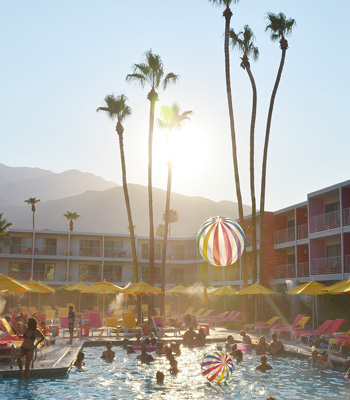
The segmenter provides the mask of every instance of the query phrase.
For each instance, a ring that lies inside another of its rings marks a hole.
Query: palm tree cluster
[[[215,5],[225,7],[223,14],[225,21],[225,36],[224,43],[225,65],[226,87],[231,134],[234,171],[239,218],[240,222],[244,228],[243,206],[240,186],[237,156],[236,135],[232,102],[230,70],[230,64],[229,43],[231,40],[231,46],[237,49],[242,53],[241,62],[241,67],[246,70],[252,87],[252,108],[250,128],[250,182],[252,209],[252,246],[253,264],[252,279],[253,283],[257,281],[258,277],[257,256],[257,237],[255,179],[254,157],[255,151],[254,145],[256,114],[257,112],[257,90],[249,60],[249,56],[256,62],[259,56],[259,49],[254,45],[255,36],[250,28],[247,24],[242,31],[236,33],[234,29],[230,29],[230,22],[233,14],[230,8],[231,5],[238,2],[238,0],[208,0]],[[267,162],[267,155],[274,103],[282,73],[283,68],[288,47],[288,42],[286,38],[292,31],[296,23],[294,19],[289,19],[281,12],[278,14],[268,12],[267,17],[268,23],[265,30],[270,32],[270,39],[273,41],[279,41],[282,55],[274,86],[272,91],[266,125],[265,138],[261,176],[260,211],[260,238],[259,277],[262,283],[264,279],[265,251],[264,215],[265,207]],[[243,287],[247,287],[247,266],[244,254],[241,261],[242,273]],[[247,308],[247,301],[245,297],[243,307],[243,312],[246,316]]]
[[[156,103],[159,99],[159,91],[161,87],[164,91],[171,84],[175,84],[180,77],[172,72],[165,74],[163,63],[160,56],[149,50],[144,54],[144,62],[138,64],[134,64],[132,73],[126,76],[126,82],[137,82],[143,89],[147,84],[150,89],[147,96],[150,106],[148,137],[148,193],[149,215],[149,275],[148,279],[150,284],[154,286],[155,280],[154,253],[154,240],[155,234],[154,230],[152,174],[153,158],[153,139]],[[123,138],[124,128],[122,124],[127,116],[131,115],[131,109],[127,104],[127,97],[123,94],[116,97],[113,95],[107,95],[104,100],[106,105],[98,108],[97,111],[105,111],[111,119],[117,118],[116,130],[119,137],[119,144],[122,172],[122,176],[125,204],[126,204],[131,242],[133,261],[133,270],[135,282],[139,282],[138,266],[135,235],[130,200],[128,192],[126,173],[126,165]],[[158,119],[158,127],[167,129],[169,138],[173,129],[179,129],[183,121],[188,119],[192,112],[188,111],[181,113],[180,109],[176,104],[171,107],[163,106],[161,114],[162,118]],[[169,158],[168,165],[168,176],[167,191],[163,235],[163,248],[162,253],[166,253],[167,239],[168,229],[170,219],[170,198],[172,175],[172,163]],[[165,260],[161,267],[162,293],[162,310],[165,306]],[[148,315],[155,315],[154,296],[149,295],[149,306]],[[140,321],[141,315],[140,299],[138,299],[138,318]]]

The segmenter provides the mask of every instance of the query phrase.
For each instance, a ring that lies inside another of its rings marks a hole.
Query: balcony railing
[[[167,252],[166,259],[167,260],[181,261],[184,260],[193,260],[197,259],[197,252],[192,250],[193,251],[181,251],[177,252],[175,251]],[[149,254],[148,250],[144,250],[138,253],[138,257],[143,260],[148,260]],[[160,252],[156,251],[154,255],[154,259],[158,261],[160,261],[162,256]]]
[[[296,271],[295,264],[287,264],[283,265],[280,265],[275,267],[275,279],[285,279],[296,278]]]
[[[308,237],[308,224],[306,223],[307,224],[299,225],[297,228],[297,236],[298,240],[303,239],[309,238]]]
[[[48,246],[35,248],[34,250],[34,254],[37,255],[56,255],[57,253],[57,246],[55,245],[50,245]]]
[[[345,255],[345,273],[350,273],[350,255]]]
[[[342,265],[341,256],[335,256],[333,257],[329,257],[319,258],[311,260],[311,274],[314,275],[322,275],[337,274],[342,273]]]
[[[98,272],[80,272],[79,276],[79,280],[83,282],[100,282],[101,280],[101,274]]]
[[[295,228],[293,227],[285,229],[275,232],[275,244],[280,244],[294,241],[295,239]]]
[[[79,250],[79,256],[84,257],[102,257],[101,251],[100,247],[80,247]],[[72,249],[73,251],[73,255],[78,254],[77,249]]]
[[[31,247],[27,247],[15,246],[11,248],[8,251],[4,250],[3,249],[4,254],[16,254],[31,255],[32,253],[32,249]]]
[[[310,217],[310,232],[313,233],[327,230],[337,228],[340,226],[340,211],[338,210],[332,212],[312,217]]]
[[[119,250],[119,251],[112,249],[105,249],[104,254],[105,257],[110,258],[126,258],[127,256],[127,252],[124,250]]]
[[[350,224],[350,208],[347,208],[343,210],[343,225],[345,226],[349,226]]]
[[[310,273],[309,268],[309,262],[300,262],[302,263],[298,263],[297,268],[297,277],[309,277]]]

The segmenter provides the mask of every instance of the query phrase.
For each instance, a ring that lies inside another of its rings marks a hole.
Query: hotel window
[[[15,279],[25,281],[30,279],[31,275],[31,264],[29,263],[18,263],[10,262],[9,265],[9,276]]]
[[[120,265],[105,265],[104,268],[104,280],[106,280],[108,282],[121,282],[122,280],[122,266]]]
[[[106,257],[125,257],[125,253],[123,250],[123,241],[115,241],[107,240],[109,241],[105,241],[105,243],[104,252]]]
[[[56,265],[53,263],[36,263],[34,266],[34,277],[33,275],[34,280],[47,281],[54,281],[55,279],[55,271]]]

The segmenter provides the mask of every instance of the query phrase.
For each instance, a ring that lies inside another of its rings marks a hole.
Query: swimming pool
[[[273,370],[266,373],[261,373],[253,370],[258,363],[259,357],[251,353],[246,353],[243,362],[237,366],[230,380],[225,384],[210,384],[201,376],[200,365],[203,349],[182,349],[182,355],[177,358],[181,372],[175,377],[168,375],[169,364],[164,357],[157,357],[154,363],[147,365],[139,364],[136,358],[138,353],[127,356],[125,350],[115,346],[116,358],[113,362],[101,361],[100,356],[104,348],[100,347],[84,348],[86,366],[83,371],[78,371],[75,366],[66,378],[46,379],[33,379],[28,382],[11,379],[0,380],[0,400],[7,400],[23,399],[27,400],[68,399],[146,399],[156,400],[185,399],[225,399],[265,400],[269,396],[274,395],[279,400],[305,400],[350,399],[350,382],[344,379],[344,373],[336,371],[320,371],[316,369],[310,369],[304,359],[288,357],[269,358],[269,363],[273,366]],[[165,385],[157,385],[155,381],[156,370],[162,370],[165,374]]]

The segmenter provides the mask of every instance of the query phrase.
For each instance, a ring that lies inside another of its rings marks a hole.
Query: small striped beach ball
[[[244,250],[245,244],[245,236],[242,228],[236,221],[230,218],[219,216],[208,219],[201,227],[197,236],[197,246],[203,258],[213,265],[218,266],[227,266],[232,264],[240,258]]]
[[[227,381],[231,375],[233,371],[233,362],[231,357],[226,353],[222,351],[213,351],[206,353],[203,357],[201,365],[201,370],[203,375],[209,382],[218,383]]]

